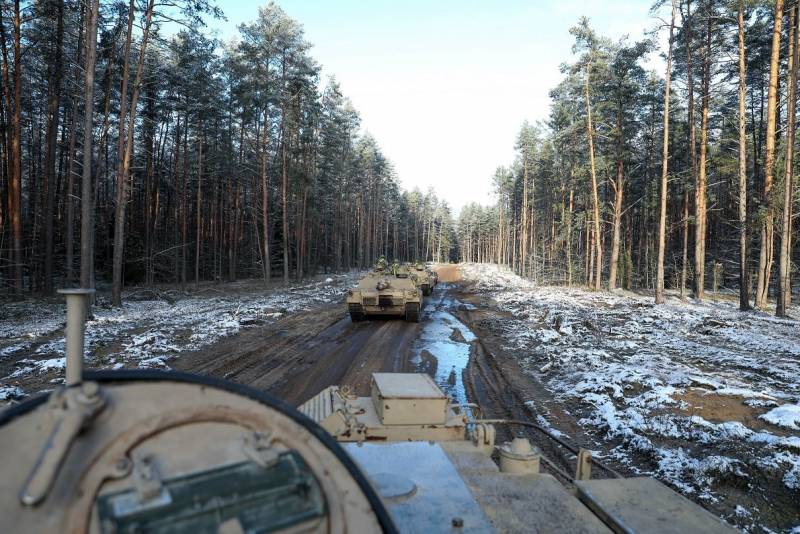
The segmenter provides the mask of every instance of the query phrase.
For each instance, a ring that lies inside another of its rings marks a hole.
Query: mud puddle
[[[409,361],[414,366],[416,371],[429,373],[446,394],[459,403],[468,403],[467,396],[463,381],[463,372],[468,364],[472,344],[477,338],[472,331],[449,311],[457,309],[462,303],[448,295],[448,284],[440,284],[436,291],[442,296],[438,301],[431,302],[426,311],[420,335],[412,347],[412,356]]]

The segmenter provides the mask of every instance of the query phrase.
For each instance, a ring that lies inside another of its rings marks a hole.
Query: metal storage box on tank
[[[372,399],[381,421],[385,425],[394,425],[445,424],[447,419],[448,399],[428,374],[401,373],[374,373],[371,384],[371,393]]]

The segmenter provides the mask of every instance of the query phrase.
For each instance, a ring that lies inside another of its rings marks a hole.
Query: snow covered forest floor
[[[567,414],[602,447],[595,453],[617,460],[633,472],[653,474],[692,498],[728,512],[726,519],[746,530],[768,530],[767,525],[785,524],[787,510],[791,521],[796,521],[800,500],[800,326],[798,308],[791,308],[792,319],[780,319],[763,312],[738,312],[738,302],[731,299],[696,301],[670,296],[665,305],[654,306],[652,297],[626,292],[597,292],[559,287],[539,287],[493,265],[462,265],[462,276],[476,294],[487,296],[507,317],[492,321],[509,354],[515,354],[524,371],[545,387]],[[536,406],[546,421],[558,430],[560,420]],[[788,527],[800,533],[800,520]]]
[[[345,291],[357,278],[357,273],[352,274],[323,276],[299,285],[281,286],[265,289],[261,281],[245,281],[222,285],[204,284],[197,290],[185,293],[174,289],[157,290],[132,288],[123,295],[123,308],[111,308],[106,296],[99,297],[86,329],[87,368],[101,369],[138,368],[168,368],[169,360],[179,352],[198,350],[247,327],[266,324],[286,315],[314,308],[320,304],[342,299]],[[64,321],[66,308],[62,297],[47,300],[35,299],[3,304],[0,316],[0,406],[63,382],[65,361]]]

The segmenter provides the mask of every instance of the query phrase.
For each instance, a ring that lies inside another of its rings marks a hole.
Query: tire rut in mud
[[[488,351],[479,337],[471,350],[469,365],[464,371],[464,382],[470,400],[479,405],[482,417],[488,419],[504,419],[526,421],[537,425],[533,411],[527,407],[524,400],[519,396],[492,354]],[[498,442],[508,441],[517,436],[525,437],[542,450],[544,457],[554,464],[555,469],[544,462],[542,467],[565,483],[572,484],[571,474],[575,469],[575,455],[536,429],[517,425],[496,425]]]
[[[357,395],[368,395],[371,373],[381,371],[408,371],[409,350],[418,332],[418,325],[400,320],[371,320],[353,323],[340,304],[332,304],[283,318],[270,325],[242,332],[203,350],[182,355],[172,363],[174,368],[232,380],[270,393],[293,405],[299,405],[330,385],[349,385]]]

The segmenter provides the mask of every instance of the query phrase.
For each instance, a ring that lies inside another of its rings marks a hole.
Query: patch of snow
[[[549,421],[545,417],[541,415],[537,415],[537,421],[539,425],[545,429],[551,434],[557,437],[568,437],[567,435],[551,425]]]
[[[778,405],[777,401],[772,400],[754,399],[747,399],[742,402],[746,405],[754,408],[763,407],[774,407]]]
[[[784,483],[787,487],[795,490],[800,489],[800,462],[795,462],[793,466],[786,472],[783,478]]]
[[[796,430],[800,430],[800,403],[798,404],[787,404],[774,408],[768,412],[760,416],[761,419],[778,426]]]
[[[66,364],[66,357],[59,358],[55,358],[39,361],[37,361],[35,366],[39,373],[56,370],[61,370],[65,368]]]
[[[535,287],[533,283],[519,276],[509,269],[503,268],[493,264],[487,264],[468,263],[459,265],[462,277],[474,281],[477,289],[484,290],[488,290],[513,287],[514,288],[530,288]]]
[[[24,397],[24,391],[20,388],[16,386],[0,386],[0,401],[5,401],[17,399]]]
[[[752,515],[747,509],[740,505],[737,505],[734,511],[734,514],[740,517],[747,518],[751,516]]]

